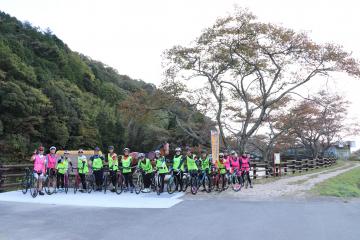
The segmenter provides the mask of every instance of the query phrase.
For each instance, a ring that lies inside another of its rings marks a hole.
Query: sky
[[[330,42],[342,45],[356,57],[360,60],[360,16],[358,12],[360,8],[360,2],[355,0],[301,0],[296,1],[284,0],[135,0],[128,1],[120,0],[0,0],[0,10],[6,12],[22,21],[27,21],[43,29],[49,28],[73,50],[84,54],[102,62],[133,78],[140,79],[158,85],[162,79],[161,56],[164,51],[175,45],[187,45],[199,35],[203,29],[212,25],[217,18],[232,12],[235,6],[247,8],[256,15],[261,21],[274,23],[300,31],[308,32],[315,41],[323,43]],[[353,79],[340,74],[325,81],[312,82],[304,88],[314,91],[325,86],[332,91],[345,95],[352,103],[349,109],[349,118],[360,118],[360,79]],[[360,146],[360,138],[356,137],[358,149]]]

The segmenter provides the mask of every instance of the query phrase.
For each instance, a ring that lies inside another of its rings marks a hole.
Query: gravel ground
[[[276,181],[271,182],[257,185],[254,185],[254,188],[243,189],[239,192],[235,192],[229,189],[225,192],[218,193],[218,192],[208,194],[200,192],[195,196],[190,195],[192,194],[187,194],[185,198],[192,199],[217,198],[223,197],[240,198],[245,200],[264,201],[268,200],[295,199],[301,199],[313,197],[308,191],[316,184],[350,170],[360,166],[360,164],[346,163],[345,165],[340,167],[326,170],[319,172],[299,176],[289,177],[285,177]]]

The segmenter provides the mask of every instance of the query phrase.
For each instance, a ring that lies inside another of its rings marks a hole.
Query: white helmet
[[[175,152],[181,152],[181,148],[179,147],[178,146],[175,150]]]
[[[160,154],[160,150],[156,150],[155,153],[156,154]]]

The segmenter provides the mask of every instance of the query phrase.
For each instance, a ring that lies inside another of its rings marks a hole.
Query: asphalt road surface
[[[354,201],[347,203],[335,200],[275,201],[243,201],[232,199],[209,199],[205,200],[186,200],[168,209],[146,209],[83,207],[79,207],[26,203],[0,202],[0,240],[7,239],[63,239],[124,239],[128,240],[137,239],[187,239],[217,239],[221,240],[234,239],[245,239],[254,240],[261,239],[288,240],[307,239],[326,240],[337,239],[356,240],[360,239],[360,201]]]

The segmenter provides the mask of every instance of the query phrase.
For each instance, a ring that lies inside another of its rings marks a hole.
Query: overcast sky
[[[0,0],[0,9],[23,21],[27,20],[33,24],[44,29],[48,27],[73,50],[89,56],[115,68],[122,74],[156,84],[162,81],[161,55],[164,50],[178,44],[187,44],[198,36],[204,28],[212,25],[217,17],[223,16],[234,9],[234,5],[247,8],[255,14],[262,21],[275,23],[301,31],[307,31],[313,39],[319,42],[331,42],[343,45],[346,50],[353,52],[354,56],[360,59],[360,4],[355,0],[300,0],[296,1],[282,0],[127,0]],[[352,103],[350,110],[350,118],[356,117],[360,119],[360,81],[341,76],[330,80],[328,85],[330,89],[345,95]],[[313,89],[319,88],[325,82],[318,82],[306,87]],[[360,147],[359,140],[356,146]]]

